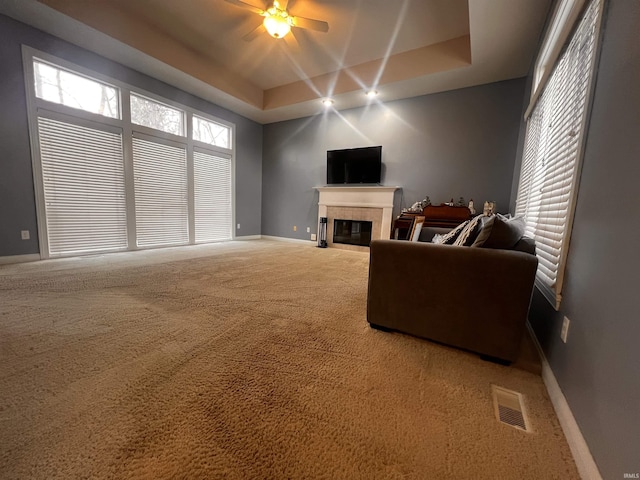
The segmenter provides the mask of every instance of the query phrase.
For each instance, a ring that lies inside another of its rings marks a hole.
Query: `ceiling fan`
[[[290,32],[292,27],[312,30],[325,33],[329,31],[329,26],[327,22],[303,17],[290,15],[287,10],[288,0],[273,0],[272,4],[265,10],[254,6],[240,0],[225,0],[227,2],[250,11],[264,17],[263,23],[255,29],[243,37],[245,41],[250,41],[266,30],[273,38],[283,38]]]

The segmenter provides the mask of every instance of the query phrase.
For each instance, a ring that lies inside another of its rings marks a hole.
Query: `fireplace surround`
[[[334,230],[334,220],[338,219],[345,220],[366,221],[372,223],[371,234],[371,240],[389,238],[391,229],[395,191],[401,188],[396,186],[325,186],[316,188],[319,192],[318,217],[327,217],[327,242],[329,247],[363,251],[368,251],[368,246],[353,245],[333,242]]]

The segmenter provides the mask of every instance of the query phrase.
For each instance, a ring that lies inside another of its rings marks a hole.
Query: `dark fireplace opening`
[[[371,242],[372,225],[372,221],[365,221],[349,220],[335,219],[334,222],[333,239],[333,243],[338,243],[361,246],[369,246]]]

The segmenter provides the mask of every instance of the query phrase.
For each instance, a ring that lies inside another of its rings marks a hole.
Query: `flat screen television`
[[[382,168],[381,156],[382,146],[374,146],[372,147],[366,147],[327,151],[327,184],[379,184],[381,181],[381,166]]]

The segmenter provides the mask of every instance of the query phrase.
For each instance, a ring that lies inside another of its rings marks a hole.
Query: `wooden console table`
[[[394,220],[391,233],[391,239],[398,239],[407,240],[411,238],[412,229],[416,219],[422,217],[424,218],[423,226],[427,227],[454,228],[464,221],[468,220],[472,217],[469,209],[465,206],[450,206],[442,204],[438,206],[430,205],[424,208],[422,212],[407,212],[402,214]]]

